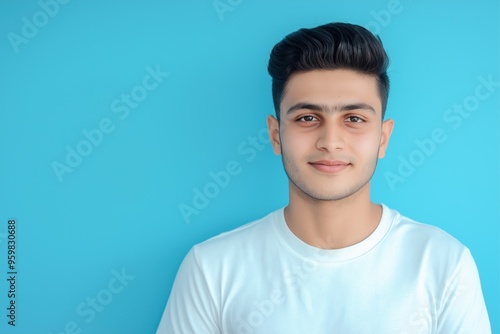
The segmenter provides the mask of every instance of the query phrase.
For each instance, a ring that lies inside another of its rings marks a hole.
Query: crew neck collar
[[[382,213],[380,221],[376,228],[368,237],[356,244],[344,248],[334,249],[322,249],[309,245],[300,239],[289,229],[284,216],[284,207],[274,212],[273,217],[274,225],[280,237],[282,242],[294,252],[300,256],[310,260],[328,263],[342,262],[352,260],[365,254],[377,246],[387,234],[391,227],[395,212],[383,204],[380,204],[382,208]]]

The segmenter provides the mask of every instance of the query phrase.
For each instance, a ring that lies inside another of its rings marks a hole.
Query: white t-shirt
[[[438,333],[489,334],[491,330],[475,263],[468,249],[439,228],[415,222],[382,204],[383,212],[381,221],[373,233],[363,241],[342,249],[322,250],[306,244],[293,234],[285,222],[283,209],[279,209],[263,218],[212,238],[193,247],[186,256],[177,274],[170,297],[156,334],[347,334]]]

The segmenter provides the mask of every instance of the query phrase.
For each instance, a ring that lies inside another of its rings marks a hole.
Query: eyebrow
[[[317,111],[329,113],[338,112],[357,110],[367,110],[371,111],[375,113],[375,109],[371,106],[365,103],[342,104],[330,106],[323,104],[317,104],[305,102],[299,102],[290,107],[287,111],[287,114],[290,114],[295,111],[301,109],[305,109],[313,111]]]

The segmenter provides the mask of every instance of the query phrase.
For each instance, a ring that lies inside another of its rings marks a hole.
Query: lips
[[[341,171],[345,169],[350,166],[350,163],[338,160],[320,160],[318,161],[310,162],[309,164],[313,166],[316,169],[323,172],[330,173],[336,173]]]

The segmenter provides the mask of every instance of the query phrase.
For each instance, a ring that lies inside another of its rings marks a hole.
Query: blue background
[[[373,201],[381,201],[413,219],[441,227],[469,247],[477,263],[494,333],[500,333],[500,163],[500,138],[499,133],[500,87],[479,88],[490,95],[482,100],[473,99],[481,77],[500,82],[500,1],[365,1],[307,1],[221,0],[226,7],[217,11],[212,0],[184,1],[71,1],[55,6],[53,1],[1,1],[0,11],[0,310],[7,308],[7,219],[17,220],[17,326],[12,328],[1,310],[0,332],[15,333],[84,333],[154,333],[167,300],[179,264],[191,245],[257,218],[287,203],[287,182],[279,157],[274,156],[265,138],[257,136],[265,126],[265,117],[273,112],[267,62],[272,46],[293,30],[334,21],[346,21],[366,26],[380,35],[391,59],[389,73],[392,84],[387,114],[397,122],[386,158],[380,161],[372,183]],[[72,170],[57,177],[53,163],[66,164],[67,147],[78,149],[88,152]],[[224,170],[232,160],[239,165],[239,173],[217,188],[211,187],[211,174]],[[204,192],[206,186],[211,196],[187,219],[179,212],[183,204],[193,206],[197,190]],[[113,130],[95,138],[97,145],[85,146],[83,131],[97,129],[105,119]],[[436,129],[443,131],[446,140],[423,152],[415,142],[428,140]],[[150,91],[142,89],[143,79],[158,67],[165,74]],[[416,165],[392,186],[387,178],[411,158]],[[448,111],[455,104],[469,103],[470,116],[451,119]],[[125,116],[122,95],[133,93],[143,99]],[[90,321],[88,301],[97,297],[106,302]],[[118,293],[117,272],[125,272],[128,278]],[[39,24],[30,31],[27,22]]]

